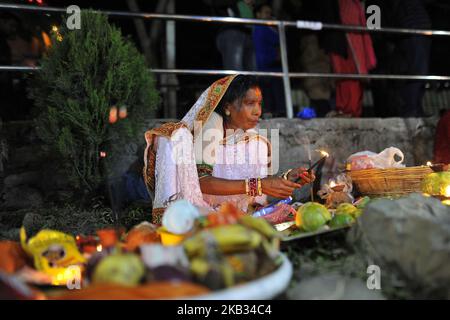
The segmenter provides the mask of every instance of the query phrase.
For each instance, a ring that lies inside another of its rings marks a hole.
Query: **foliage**
[[[52,47],[41,63],[41,70],[33,80],[30,93],[34,99],[37,113],[36,126],[39,137],[46,143],[48,151],[54,153],[67,171],[67,176],[72,186],[77,190],[82,190],[89,193],[95,192],[101,184],[105,168],[109,169],[128,143],[142,140],[146,122],[159,100],[152,75],[145,64],[144,58],[130,41],[124,38],[117,28],[108,23],[106,16],[92,11],[83,11],[81,17],[81,30],[68,30],[64,23],[58,33],[54,35]],[[112,107],[125,108],[128,116],[111,125],[108,121]],[[107,156],[104,160],[100,156],[100,151],[105,151]]]

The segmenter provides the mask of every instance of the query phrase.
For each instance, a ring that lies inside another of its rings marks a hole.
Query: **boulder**
[[[348,240],[355,245],[372,260],[381,267],[381,273],[396,273],[400,279],[404,279],[410,288],[426,297],[433,297],[450,298],[450,207],[442,204],[439,200],[419,194],[414,194],[397,200],[379,199],[369,203],[355,226],[349,234]]]

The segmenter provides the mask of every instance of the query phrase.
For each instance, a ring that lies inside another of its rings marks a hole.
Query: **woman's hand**
[[[297,188],[301,188],[302,185],[279,177],[271,176],[273,177],[268,177],[261,180],[262,191],[264,194],[272,196],[278,198],[286,198],[292,195],[293,191]]]
[[[305,185],[314,182],[316,177],[315,177],[314,172],[313,170],[310,174],[306,168],[299,167],[301,168],[296,168],[291,171],[288,175],[288,179],[291,181],[296,181],[299,179],[301,185]]]

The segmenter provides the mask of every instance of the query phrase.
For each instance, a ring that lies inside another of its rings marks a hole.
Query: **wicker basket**
[[[374,197],[387,196],[392,195],[407,194],[417,192],[421,192],[421,182],[425,176],[433,172],[431,168],[427,166],[419,166],[415,167],[400,168],[384,169],[369,169],[346,172],[351,177],[354,187],[363,195]]]

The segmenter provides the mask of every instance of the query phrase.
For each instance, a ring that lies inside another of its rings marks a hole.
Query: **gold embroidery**
[[[237,75],[231,75],[233,76],[228,76],[220,79],[213,83],[208,91],[208,92],[205,104],[200,110],[197,115],[196,118],[197,121],[201,121],[202,125],[208,120],[211,114],[215,109],[224,95],[232,81]]]
[[[171,123],[166,123],[159,127],[150,130],[145,133],[145,138],[147,142],[147,147],[145,156],[145,164],[143,172],[144,177],[144,181],[148,190],[150,194],[154,192],[155,186],[155,171],[156,153],[156,149],[155,136],[162,136],[171,137],[174,131],[184,127],[187,128],[187,126],[184,122],[180,122],[176,123],[170,122]]]
[[[164,214],[164,212],[166,208],[153,208],[152,211],[152,223],[156,225],[160,226],[162,222],[162,218]]]
[[[143,172],[144,177],[144,181],[150,193],[153,193],[155,188],[155,177],[154,173],[155,169],[156,151],[155,136],[163,136],[170,137],[174,131],[182,127],[188,128],[187,124],[186,124],[181,121],[177,123],[167,123],[157,128],[149,130],[145,133],[145,137],[147,144],[146,154],[144,155],[145,165]],[[202,125],[206,122],[219,103],[232,81],[237,75],[231,75],[218,80],[211,85],[207,95],[205,105],[201,108],[196,117],[196,121],[201,121]]]
[[[197,164],[197,170],[199,178],[201,178],[207,176],[212,176],[213,168],[212,166],[204,163],[200,164]]]

